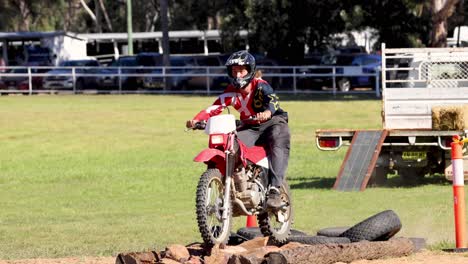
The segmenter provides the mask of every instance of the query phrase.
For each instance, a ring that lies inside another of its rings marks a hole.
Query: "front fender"
[[[225,153],[217,149],[213,149],[209,148],[210,149],[205,149],[200,152],[194,159],[195,162],[205,162],[212,161],[218,164],[219,163],[221,162],[223,165],[225,160]]]

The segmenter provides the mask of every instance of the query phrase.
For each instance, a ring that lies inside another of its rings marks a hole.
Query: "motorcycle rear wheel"
[[[284,182],[280,189],[281,196],[284,206],[276,211],[267,211],[262,213],[258,215],[258,221],[260,229],[263,235],[270,237],[269,244],[280,245],[287,243],[289,237],[291,233],[291,228],[293,221],[293,210],[292,206],[291,197],[288,184]]]
[[[196,210],[198,226],[203,240],[207,245],[211,246],[217,244],[225,244],[229,238],[232,224],[232,211],[230,201],[228,208],[228,215],[227,219],[222,219],[223,210],[222,209],[223,205],[224,185],[223,177],[218,169],[207,169],[201,176],[197,187],[196,200]]]

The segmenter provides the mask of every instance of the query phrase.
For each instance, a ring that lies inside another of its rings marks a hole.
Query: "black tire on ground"
[[[238,229],[237,234],[238,235],[248,240],[255,239],[253,238],[259,237],[263,237],[263,235],[261,232],[259,227],[245,227]],[[306,233],[298,230],[292,229],[291,230],[291,236],[305,236],[308,234]]]
[[[318,230],[317,233],[318,236],[337,237],[339,237],[342,233],[350,228],[349,226],[347,227],[331,227]]]
[[[218,169],[207,169],[201,176],[197,187],[196,200],[196,213],[199,230],[206,245],[211,246],[217,244],[226,244],[229,238],[232,222],[232,209],[228,206],[228,217],[224,221],[222,218],[222,212],[224,187],[224,183],[222,175]]]
[[[312,245],[317,244],[335,244],[337,243],[342,244],[349,243],[351,242],[349,238],[345,237],[337,237],[317,236],[291,236],[288,240],[288,241],[293,242],[298,242],[304,244],[308,244]]]
[[[232,246],[241,244],[242,243],[248,240],[249,240],[244,237],[239,235],[239,234],[231,232],[231,233],[228,240],[227,245],[232,245]]]
[[[392,237],[401,229],[402,225],[400,220],[396,213],[392,210],[386,210],[370,217],[353,226],[341,234],[340,237],[345,237],[349,238],[352,242],[356,242],[364,240],[373,241],[386,241]]]

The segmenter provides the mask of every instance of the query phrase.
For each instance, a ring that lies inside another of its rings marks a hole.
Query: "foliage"
[[[387,47],[411,47],[435,45],[435,35],[439,38],[437,43],[442,43],[447,33],[437,31],[444,29],[449,33],[456,26],[466,22],[464,1],[454,0],[445,0],[447,7],[439,12],[434,12],[435,1],[415,0],[357,0],[345,1],[333,0],[327,1],[305,0],[245,0],[241,1],[225,0],[132,0],[133,20],[134,32],[161,31],[160,13],[160,1],[168,1],[169,30],[198,30],[221,29],[224,52],[230,52],[246,45],[238,38],[237,31],[241,29],[249,30],[248,44],[251,51],[266,54],[287,64],[297,64],[304,55],[304,43],[313,51],[318,51],[335,46],[333,35],[337,33],[345,33],[355,30],[370,28],[377,29],[379,41],[387,43]],[[126,32],[126,0],[0,0],[2,19],[0,23],[0,31],[30,31],[61,30],[77,32]],[[86,12],[85,5],[90,8]]]

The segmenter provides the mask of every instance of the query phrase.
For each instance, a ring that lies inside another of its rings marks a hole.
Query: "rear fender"
[[[253,163],[266,168],[269,168],[267,154],[264,147],[260,146],[256,146],[248,147],[241,141],[239,139],[239,143],[241,154],[241,159],[245,167],[246,165],[246,160],[248,160]]]

